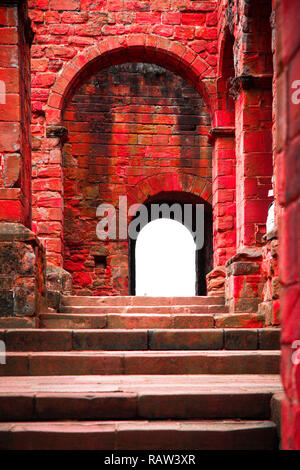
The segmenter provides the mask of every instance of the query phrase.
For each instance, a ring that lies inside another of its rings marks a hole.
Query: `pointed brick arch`
[[[121,37],[111,36],[95,45],[89,47],[70,61],[62,70],[54,84],[49,95],[46,112],[46,120],[48,124],[60,125],[62,114],[65,104],[75,88],[85,76],[95,73],[95,69],[99,70],[108,66],[126,62],[139,61],[151,62],[163,66],[180,75],[192,84],[203,97],[210,111],[216,95],[215,86],[211,79],[214,78],[214,70],[207,64],[205,60],[188,47],[173,41],[153,35],[139,34],[134,34]]]

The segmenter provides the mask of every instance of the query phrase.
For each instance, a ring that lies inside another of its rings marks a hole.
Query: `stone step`
[[[148,375],[155,374],[204,374],[275,374],[279,373],[280,351],[236,351],[220,350],[218,351],[124,351],[120,352],[112,351],[80,351],[32,352],[6,352],[6,364],[0,364],[0,376],[55,375],[89,375],[144,374]]]
[[[16,423],[0,423],[0,449],[11,450],[60,450],[64,449],[83,450],[169,450],[172,442],[172,450],[275,450],[278,446],[277,442],[276,425],[270,421],[244,421],[240,420],[214,421],[205,421],[193,420],[187,421],[87,421],[44,422],[28,423],[24,422]]]
[[[41,328],[107,328],[115,329],[164,328],[212,328],[214,325],[214,319],[213,315],[203,314],[196,314],[192,315],[182,314],[161,314],[107,314],[75,314],[50,313],[41,315],[40,320],[40,324]]]
[[[186,305],[224,305],[224,297],[214,296],[204,296],[182,297],[165,297],[131,296],[103,296],[99,297],[95,296],[64,296],[62,299],[62,305],[77,306],[155,306]]]
[[[65,329],[101,329],[105,328],[116,329],[148,329],[166,328],[170,329],[201,328],[260,328],[264,326],[264,315],[248,313],[242,314],[195,314],[191,315],[187,314],[153,314],[149,315],[145,314],[90,314],[45,313],[40,316],[40,328]]]
[[[61,313],[88,314],[108,314],[112,313],[127,314],[136,314],[134,313],[143,314],[174,314],[178,313],[183,314],[191,314],[228,313],[228,307],[221,305],[175,305],[173,306],[61,306],[60,311]]]
[[[73,377],[69,376],[53,377],[0,377],[0,421],[37,421],[71,419],[83,420],[120,419],[270,419],[271,410],[270,403],[273,398],[283,391],[279,375],[211,376],[181,376],[143,376],[101,376]]]
[[[223,349],[234,350],[273,350],[280,349],[280,329],[276,328],[264,329],[159,329],[154,330],[146,329],[135,330],[117,329],[74,330],[70,329],[24,329],[0,330],[0,340],[4,340],[7,351],[60,351],[83,350],[181,350],[219,350]]]

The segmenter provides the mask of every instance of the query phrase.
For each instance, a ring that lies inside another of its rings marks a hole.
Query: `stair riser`
[[[93,350],[97,351],[104,350],[120,351],[125,350],[218,350],[222,349],[231,350],[260,350],[280,349],[279,330],[258,330],[254,329],[248,330],[221,330],[214,329],[192,330],[93,330],[89,331],[67,330],[14,330],[0,333],[0,340],[5,341],[7,351],[68,351]]]
[[[86,420],[101,420],[128,419],[132,420],[149,419],[270,419],[270,409],[271,393],[259,393],[229,394],[223,393],[219,395],[211,393],[207,394],[188,393],[165,394],[161,393],[151,394],[123,393],[104,393],[97,395],[90,393],[86,396],[78,396],[78,394],[68,394],[57,395],[37,394],[36,397],[16,395],[6,396],[0,396],[0,421],[40,421],[69,419]]]
[[[121,315],[115,314],[99,316],[89,316],[83,317],[64,314],[46,314],[41,316],[41,328],[61,328],[74,329],[98,328],[121,329],[154,329],[166,328],[170,329],[191,328],[214,328],[214,317],[211,315],[158,315],[154,316],[150,315]]]
[[[106,306],[157,306],[184,305],[224,305],[224,297],[208,297],[204,296],[190,297],[149,297],[145,296],[141,297],[137,296],[120,296],[100,297],[78,296],[70,296],[62,298],[62,305],[67,306]]]
[[[241,355],[225,356],[190,355],[184,356],[169,355],[165,356],[130,355],[126,356],[121,354],[98,356],[88,355],[72,356],[67,354],[61,355],[19,355],[8,353],[6,365],[0,365],[0,376],[55,375],[109,375],[130,374],[147,375],[160,374],[164,375],[173,374],[273,374],[279,373],[279,356],[265,354],[246,356]]]
[[[97,431],[95,426],[91,430],[83,429],[64,431],[63,426],[60,432],[49,429],[44,431],[16,430],[12,432],[0,429],[0,449],[11,450],[103,450],[169,450],[172,442],[172,450],[275,450],[277,446],[276,428],[270,423],[268,426],[230,431],[225,429],[216,431],[205,429],[202,425],[202,429],[197,429],[197,425],[191,429],[187,426],[181,429],[170,426],[170,430],[166,428],[149,429],[139,426],[135,429],[133,425],[125,425],[117,430],[113,424],[104,425]]]

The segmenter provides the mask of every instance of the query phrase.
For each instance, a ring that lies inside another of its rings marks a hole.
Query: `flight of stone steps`
[[[253,314],[228,314],[222,297],[165,298],[137,297],[80,297],[70,296],[63,298],[59,312],[47,312],[40,317],[40,329],[20,329],[0,330],[0,339],[5,342],[7,350],[7,363],[0,366],[0,449],[76,449],[133,450],[272,449],[278,446],[277,428],[271,413],[271,403],[281,391],[279,372],[279,328],[264,329],[262,316]]]

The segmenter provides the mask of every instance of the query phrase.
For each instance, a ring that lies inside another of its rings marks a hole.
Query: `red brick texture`
[[[1,87],[0,110],[0,221],[19,222],[31,226],[31,175],[30,142],[29,136],[31,115],[30,106],[30,79],[29,32],[25,22],[26,14],[24,6],[17,7],[17,2],[11,2],[10,6],[0,6],[0,81]]]
[[[299,269],[300,261],[299,214],[300,202],[299,148],[300,134],[300,106],[293,98],[293,84],[300,76],[299,65],[300,43],[298,2],[294,1],[283,0],[275,2],[276,6],[276,67],[277,71],[276,78],[277,87],[276,104],[276,157],[278,170],[276,176],[281,213],[279,255],[279,276],[283,285],[281,313],[282,329],[282,376],[286,396],[282,409],[282,436],[284,449],[300,449],[300,375],[299,354],[300,326],[300,273]]]
[[[87,293],[126,293],[128,269],[127,245],[107,251],[108,262],[116,255],[115,265],[107,264],[101,282],[93,264],[91,250],[95,240],[95,210],[99,202],[115,202],[118,195],[127,194],[143,180],[149,180],[158,193],[163,189],[152,178],[168,173],[171,179],[195,178],[201,188],[201,197],[213,205],[213,223],[214,267],[223,267],[230,258],[244,249],[263,246],[268,207],[272,200],[268,195],[273,171],[272,152],[272,52],[271,1],[229,2],[177,0],[136,2],[77,0],[29,0],[28,5],[34,36],[31,52],[32,152],[32,172],[29,163],[28,104],[26,85],[28,78],[27,55],[22,39],[20,51],[16,50],[16,37],[25,35],[4,10],[2,15],[4,48],[1,56],[3,68],[10,67],[8,98],[22,103],[20,117],[11,115],[19,110],[12,102],[0,122],[10,154],[3,157],[3,195],[0,216],[4,220],[16,220],[31,211],[30,176],[32,180],[33,229],[46,246],[48,262],[67,268],[72,272],[75,288]],[[260,286],[240,268],[238,276],[228,271],[227,292],[231,293],[227,300],[233,311],[239,311],[245,304],[243,298],[251,299],[247,311],[254,311],[266,298],[267,287]],[[22,155],[11,151],[16,147],[8,126],[22,125]],[[19,96],[14,90],[18,83],[10,55],[17,51],[22,79]],[[116,286],[112,269],[121,273]],[[261,261],[268,258],[268,250],[263,251]],[[244,288],[231,288],[237,281]],[[251,296],[246,286],[254,286]],[[159,70],[160,77],[153,75],[153,70]]]
[[[103,243],[107,258],[106,269],[99,271],[95,266],[94,256],[99,246],[96,230],[97,222],[96,211],[99,204],[108,203],[118,208],[120,197],[128,194],[131,198],[128,205],[138,202],[131,199],[138,186],[145,202],[150,195],[145,182],[158,192],[168,192],[177,190],[178,180],[187,181],[186,190],[195,191],[194,178],[202,182],[202,198],[211,199],[211,147],[208,142],[208,134],[210,127],[210,117],[202,98],[194,88],[177,75],[153,64],[132,63],[110,67],[93,76],[78,89],[64,111],[64,125],[68,130],[68,141],[63,148],[64,194],[64,229],[65,251],[64,268],[73,274],[73,285],[76,292],[104,294],[128,294],[128,243],[122,239]],[[40,207],[48,203],[53,207],[61,201],[50,191],[48,196],[44,193],[36,199],[36,204]],[[53,239],[49,239],[45,242],[53,244]]]
[[[213,267],[222,267],[238,251],[263,245],[272,176],[272,59],[270,15],[272,11],[270,0],[264,0],[259,16],[257,2],[226,2],[178,0],[137,2],[72,0],[62,2],[30,0],[28,4],[34,35],[31,51],[32,145],[32,198],[33,229],[45,245],[49,262],[72,271],[75,289],[88,293],[125,293],[127,288],[128,268],[127,246],[124,242],[115,265],[107,264],[101,282],[93,264],[91,249],[95,241],[95,209],[100,202],[115,202],[118,195],[129,194],[133,187],[142,181],[150,179],[157,192],[162,190],[152,178],[168,173],[171,179],[188,175],[200,181],[203,199],[213,204]],[[30,213],[30,164],[25,165],[28,137],[24,131],[22,159],[13,153],[5,158],[5,199],[0,214],[4,220],[14,220],[22,214],[23,191],[27,196],[26,212]],[[15,39],[14,26],[4,14],[2,37],[8,49]],[[232,289],[228,278],[228,291],[233,292],[232,305],[243,304],[243,289]],[[255,301],[249,300],[253,311],[264,299],[263,290],[255,286]],[[17,159],[26,170],[19,187]],[[115,272],[122,272],[116,286],[113,281],[112,266]],[[22,70],[26,70],[26,54],[21,50]],[[4,119],[12,119],[11,113],[18,109],[11,105]],[[24,87],[20,91],[21,101],[28,95]],[[7,143],[13,148],[12,135],[6,135]],[[159,79],[151,70],[162,68]],[[6,134],[9,122],[2,121]],[[108,250],[108,258],[117,254],[114,248],[114,254]],[[6,51],[2,61],[8,60]],[[72,240],[74,232],[78,241]]]
[[[46,242],[49,258],[52,262],[62,265],[63,203],[62,192],[63,188],[60,155],[60,143],[57,138],[45,138],[46,126],[62,124],[62,110],[72,96],[77,85],[102,69],[125,62],[148,62],[163,66],[186,79],[202,96],[211,113],[215,94],[213,79],[215,74],[216,62],[216,22],[215,2],[169,2],[101,2],[88,1],[74,2],[64,2],[64,7],[57,2],[43,2],[31,1],[29,6],[35,37],[32,49],[32,95],[33,117],[32,129],[33,137],[33,192],[34,196],[33,211],[34,226],[38,236],[55,239]],[[43,192],[52,193],[51,202]],[[60,203],[56,195],[60,195]],[[43,205],[43,199],[48,202]]]
[[[0,258],[0,324],[5,327],[19,326],[25,327],[38,325],[38,314],[45,309],[46,300],[45,277],[45,252],[41,243],[30,229],[31,225],[31,160],[30,127],[31,114],[30,103],[30,50],[31,32],[28,20],[26,3],[13,2],[1,2],[0,7]]]

